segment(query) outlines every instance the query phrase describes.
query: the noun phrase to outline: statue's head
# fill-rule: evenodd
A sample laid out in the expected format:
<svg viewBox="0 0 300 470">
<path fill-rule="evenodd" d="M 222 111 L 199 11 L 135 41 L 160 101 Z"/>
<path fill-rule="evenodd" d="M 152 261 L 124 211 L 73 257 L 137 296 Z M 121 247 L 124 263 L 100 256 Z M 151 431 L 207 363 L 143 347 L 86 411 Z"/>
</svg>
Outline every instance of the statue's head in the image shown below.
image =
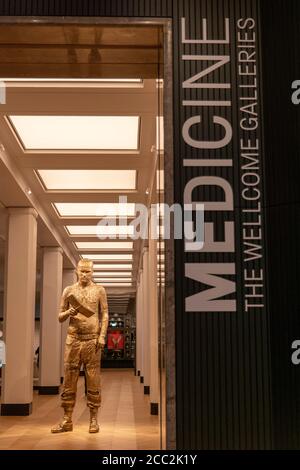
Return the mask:
<svg viewBox="0 0 300 470">
<path fill-rule="evenodd" d="M 92 261 L 88 259 L 81 259 L 78 263 L 76 273 L 80 284 L 85 285 L 89 284 L 92 280 L 93 276 L 93 261 Z"/>
</svg>

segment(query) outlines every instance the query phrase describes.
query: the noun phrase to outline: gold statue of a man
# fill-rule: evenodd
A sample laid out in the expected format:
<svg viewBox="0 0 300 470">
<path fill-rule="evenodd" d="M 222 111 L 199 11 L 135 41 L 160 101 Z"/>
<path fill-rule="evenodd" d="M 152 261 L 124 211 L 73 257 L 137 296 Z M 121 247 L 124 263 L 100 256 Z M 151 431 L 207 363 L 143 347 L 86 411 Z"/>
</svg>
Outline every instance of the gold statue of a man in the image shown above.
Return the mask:
<svg viewBox="0 0 300 470">
<path fill-rule="evenodd" d="M 99 431 L 99 426 L 97 420 L 98 409 L 101 403 L 100 364 L 101 349 L 104 347 L 108 324 L 108 310 L 106 293 L 104 287 L 96 284 L 92 281 L 93 273 L 93 262 L 87 259 L 83 259 L 78 262 L 76 273 L 78 278 L 78 282 L 65 288 L 63 293 L 59 315 L 59 321 L 62 322 L 70 318 L 64 356 L 64 364 L 65 368 L 63 390 L 61 398 L 64 415 L 62 421 L 50 430 L 54 433 L 73 431 L 72 414 L 76 399 L 77 383 L 81 364 L 83 364 L 86 376 L 87 390 L 87 404 L 90 409 L 90 420 L 89 433 L 95 433 Z"/>
</svg>

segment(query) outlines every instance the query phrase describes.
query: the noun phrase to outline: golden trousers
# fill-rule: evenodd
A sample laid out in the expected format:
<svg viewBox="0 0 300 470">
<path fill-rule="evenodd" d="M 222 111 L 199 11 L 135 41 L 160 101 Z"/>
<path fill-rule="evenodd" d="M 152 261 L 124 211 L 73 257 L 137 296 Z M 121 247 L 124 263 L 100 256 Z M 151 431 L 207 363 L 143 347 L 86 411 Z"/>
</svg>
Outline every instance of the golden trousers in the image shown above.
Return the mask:
<svg viewBox="0 0 300 470">
<path fill-rule="evenodd" d="M 69 410 L 73 410 L 76 401 L 77 383 L 81 366 L 83 364 L 86 376 L 87 392 L 87 403 L 88 407 L 94 409 L 100 407 L 101 401 L 100 365 L 100 358 L 101 352 L 100 348 L 96 351 L 98 336 L 94 335 L 89 335 L 85 337 L 90 339 L 84 339 L 84 336 L 79 336 L 67 335 L 64 357 L 64 366 L 65 374 L 64 378 L 63 391 L 61 395 L 62 407 Z"/>
</svg>

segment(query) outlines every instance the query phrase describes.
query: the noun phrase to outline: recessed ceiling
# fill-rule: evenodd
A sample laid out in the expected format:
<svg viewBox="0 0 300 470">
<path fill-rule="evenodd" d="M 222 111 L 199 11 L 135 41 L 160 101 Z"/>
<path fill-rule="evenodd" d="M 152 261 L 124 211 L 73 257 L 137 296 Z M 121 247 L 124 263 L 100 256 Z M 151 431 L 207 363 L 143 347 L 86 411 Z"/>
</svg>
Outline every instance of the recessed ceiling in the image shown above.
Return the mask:
<svg viewBox="0 0 300 470">
<path fill-rule="evenodd" d="M 118 190 L 136 190 L 136 170 L 75 170 L 60 170 L 54 169 L 48 170 L 38 169 L 36 171 L 46 190 Z"/>
<path fill-rule="evenodd" d="M 121 278 L 115 277 L 116 278 L 98 277 L 94 277 L 94 281 L 98 282 L 102 281 L 105 282 L 131 282 L 132 278 L 130 277 L 123 279 L 125 278 Z"/>
<path fill-rule="evenodd" d="M 83 225 L 79 226 L 67 225 L 66 228 L 68 232 L 71 236 L 84 235 L 88 236 L 107 235 L 134 235 L 134 225 L 103 225 L 105 226 L 99 225 Z"/>
<path fill-rule="evenodd" d="M 134 226 L 129 224 L 136 214 L 137 204 L 148 204 L 147 188 L 151 188 L 156 176 L 156 155 L 153 151 L 156 140 L 157 92 L 155 80 L 144 80 L 142 86 L 110 90 L 87 83 L 64 84 L 57 82 L 54 86 L 45 82 L 40 87 L 38 82 L 32 83 L 7 84 L 10 100 L 0 111 L 0 139 L 5 148 L 6 155 L 18 168 L 24 178 L 25 188 L 30 189 L 30 197 L 39 203 L 51 223 L 54 233 L 57 229 L 58 240 L 64 250 L 68 248 L 75 262 L 81 257 L 94 260 L 94 278 L 106 283 L 107 287 L 115 285 L 124 287 L 129 279 L 135 283 L 140 262 L 142 243 L 129 239 L 134 233 Z M 77 152 L 71 149 L 58 149 L 49 142 L 49 149 L 27 149 L 21 146 L 16 133 L 6 116 L 31 118 L 41 120 L 58 116 L 69 118 L 68 114 L 78 117 L 98 117 L 102 112 L 102 117 L 139 117 L 140 124 L 138 149 L 128 150 L 122 148 L 116 151 L 101 149 L 91 152 L 84 148 Z M 31 133 L 39 134 L 39 128 L 32 123 Z M 125 203 L 120 203 L 119 195 L 126 195 Z M 114 139 L 118 138 L 118 132 L 114 130 Z M 44 132 L 51 134 L 51 129 L 47 128 Z"/>
<path fill-rule="evenodd" d="M 163 116 L 158 116 L 156 119 L 156 149 L 159 151 L 163 151 L 164 147 L 164 121 Z"/>
<path fill-rule="evenodd" d="M 108 264 L 96 264 L 94 263 L 93 267 L 94 271 L 100 271 L 105 269 L 116 270 L 120 270 L 124 271 L 130 269 L 131 271 L 132 267 L 132 264 L 114 264 L 116 263 Z"/>
<path fill-rule="evenodd" d="M 90 217 L 121 216 L 134 217 L 135 213 L 135 203 L 69 203 L 53 203 L 58 213 L 62 217 Z"/>
<path fill-rule="evenodd" d="M 133 242 L 119 242 L 115 241 L 111 242 L 101 242 L 96 241 L 94 242 L 75 242 L 76 247 L 80 250 L 81 249 L 91 250 L 96 249 L 105 250 L 109 249 L 112 250 L 118 250 L 123 249 L 128 250 L 132 250 L 133 246 Z"/>
<path fill-rule="evenodd" d="M 157 232 L 160 237 L 164 238 L 165 231 L 165 227 L 163 225 L 159 225 L 161 226 L 158 226 L 158 228 Z"/>
<path fill-rule="evenodd" d="M 157 188 L 159 191 L 163 191 L 164 189 L 164 170 L 157 170 L 157 178 L 156 180 Z"/>
<path fill-rule="evenodd" d="M 164 67 L 158 65 L 162 63 L 163 57 L 162 45 L 163 35 L 161 25 L 104 24 L 90 25 L 84 23 L 80 24 L 41 24 L 37 21 L 33 26 L 31 21 L 27 23 L 1 24 L 1 44 L 10 52 L 2 55 L 1 60 L 0 73 L 2 77 L 10 77 L 61 78 L 65 81 L 66 77 L 89 79 L 108 78 L 115 77 L 124 79 L 133 78 L 153 78 L 154 83 L 158 73 Z"/>
<path fill-rule="evenodd" d="M 72 115 L 68 116 L 24 115 L 10 115 L 9 119 L 25 149 L 30 150 L 137 150 L 139 145 L 139 116 L 76 116 Z"/>
<path fill-rule="evenodd" d="M 116 283 L 100 282 L 96 282 L 96 284 L 98 284 L 102 285 L 106 287 L 127 287 L 132 286 L 132 283 Z"/>
<path fill-rule="evenodd" d="M 82 254 L 82 258 L 84 258 L 94 260 L 102 260 L 109 261 L 107 260 L 124 261 L 132 261 L 133 255 L 131 254 Z"/>
<path fill-rule="evenodd" d="M 103 271 L 97 272 L 99 271 L 94 271 L 94 278 L 98 278 L 102 276 L 107 277 L 112 276 L 116 276 L 116 273 L 113 271 Z M 126 271 L 124 272 L 118 272 L 117 275 L 119 277 L 131 277 L 132 272 L 130 271 Z"/>
</svg>

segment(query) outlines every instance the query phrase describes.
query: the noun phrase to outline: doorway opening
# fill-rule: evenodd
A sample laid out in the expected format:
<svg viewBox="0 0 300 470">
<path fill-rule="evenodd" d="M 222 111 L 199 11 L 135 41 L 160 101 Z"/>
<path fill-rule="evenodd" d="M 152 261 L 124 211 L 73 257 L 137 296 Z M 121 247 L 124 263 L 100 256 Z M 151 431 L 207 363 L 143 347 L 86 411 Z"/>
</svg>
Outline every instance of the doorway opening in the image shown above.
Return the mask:
<svg viewBox="0 0 300 470">
<path fill-rule="evenodd" d="M 171 20 L 144 20 L 125 18 L 44 18 L 2 18 L 0 81 L 5 89 L 5 103 L 0 107 L 1 177 L 0 200 L 3 207 L 0 214 L 4 234 L 8 223 L 5 209 L 11 207 L 33 207 L 38 213 L 38 234 L 35 319 L 35 334 L 32 355 L 36 352 L 33 386 L 41 391 L 41 375 L 45 377 L 55 354 L 50 357 L 41 310 L 43 282 L 43 257 L 45 248 L 60 246 L 63 251 L 63 265 L 69 283 L 74 267 L 80 258 L 90 258 L 94 264 L 94 282 L 104 285 L 107 292 L 110 318 L 106 343 L 102 357 L 103 389 L 113 383 L 115 389 L 106 395 L 103 405 L 104 416 L 117 412 L 124 426 L 124 448 L 171 448 L 175 441 L 175 345 L 173 275 L 173 246 L 171 238 L 164 238 L 164 219 L 163 204 L 173 205 Z M 10 324 L 3 304 L 0 314 L 6 342 L 10 341 Z M 138 426 L 146 425 L 140 420 L 141 408 L 134 409 L 135 401 L 143 408 L 150 431 L 139 434 Z M 62 328 L 60 366 L 63 377 L 63 352 L 66 328 Z M 126 443 L 128 418 L 136 436 Z M 135 221 L 144 208 L 147 212 L 143 227 Z M 2 267 L 7 261 L 8 247 L 3 239 Z M 14 367 L 8 356 L 6 370 Z M 119 384 L 122 398 L 118 403 L 119 392 L 115 393 Z M 124 418 L 126 403 L 131 412 Z M 2 292 L 5 299 L 5 272 Z M 118 433 L 118 446 L 123 435 Z"/>
</svg>

